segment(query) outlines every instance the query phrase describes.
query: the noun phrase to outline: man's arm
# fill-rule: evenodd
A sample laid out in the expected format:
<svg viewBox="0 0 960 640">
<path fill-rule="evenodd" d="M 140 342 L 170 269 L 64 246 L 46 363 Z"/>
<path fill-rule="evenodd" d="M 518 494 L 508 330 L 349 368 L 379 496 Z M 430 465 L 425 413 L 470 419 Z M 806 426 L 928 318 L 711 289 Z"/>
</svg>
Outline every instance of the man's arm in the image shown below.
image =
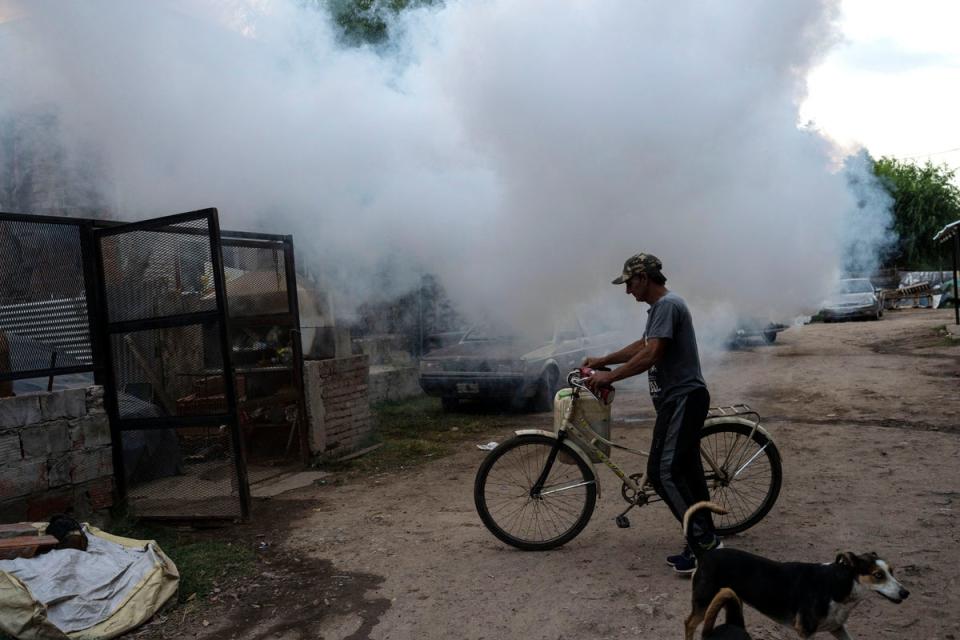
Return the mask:
<svg viewBox="0 0 960 640">
<path fill-rule="evenodd" d="M 637 375 L 646 371 L 659 362 L 662 358 L 666 350 L 668 340 L 659 338 L 651 338 L 646 340 L 640 349 L 624 364 L 611 372 L 612 378 L 609 382 L 623 379 Z"/>
<path fill-rule="evenodd" d="M 587 358 L 583 361 L 583 366 L 593 368 L 604 367 L 613 364 L 621 364 L 627 362 L 643 349 L 646 340 L 642 339 L 632 343 L 617 351 L 601 357 Z"/>
<path fill-rule="evenodd" d="M 638 345 L 636 352 L 621 366 L 610 372 L 598 372 L 585 381 L 588 387 L 594 390 L 601 386 L 610 384 L 616 381 L 642 373 L 661 360 L 666 350 L 668 341 L 660 338 L 652 338 L 634 343 L 624 349 L 602 359 L 607 360 L 613 356 L 620 354 Z M 616 363 L 609 360 L 610 365 Z"/>
</svg>

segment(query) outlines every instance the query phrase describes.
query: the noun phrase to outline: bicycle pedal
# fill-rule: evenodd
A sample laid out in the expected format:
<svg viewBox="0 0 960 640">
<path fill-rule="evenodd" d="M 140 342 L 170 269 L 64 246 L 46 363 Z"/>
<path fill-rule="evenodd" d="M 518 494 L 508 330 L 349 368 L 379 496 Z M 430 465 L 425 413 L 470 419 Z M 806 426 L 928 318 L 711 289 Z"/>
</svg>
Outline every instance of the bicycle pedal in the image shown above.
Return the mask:
<svg viewBox="0 0 960 640">
<path fill-rule="evenodd" d="M 625 515 L 620 515 L 615 518 L 616 525 L 620 528 L 629 528 L 630 524 L 629 520 Z"/>
</svg>

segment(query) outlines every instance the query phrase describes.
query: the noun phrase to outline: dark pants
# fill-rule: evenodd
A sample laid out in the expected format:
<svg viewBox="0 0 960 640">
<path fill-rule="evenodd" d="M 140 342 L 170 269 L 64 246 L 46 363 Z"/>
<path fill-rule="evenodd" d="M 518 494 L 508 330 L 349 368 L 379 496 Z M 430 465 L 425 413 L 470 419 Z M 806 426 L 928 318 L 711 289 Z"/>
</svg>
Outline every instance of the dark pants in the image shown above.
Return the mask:
<svg viewBox="0 0 960 640">
<path fill-rule="evenodd" d="M 669 400 L 658 407 L 647 471 L 651 483 L 677 519 L 682 522 L 684 513 L 693 503 L 710 499 L 699 449 L 700 433 L 709 408 L 710 398 L 706 388 L 699 388 Z M 696 540 L 713 537 L 714 529 L 709 510 L 701 510 L 691 520 L 691 533 Z"/>
</svg>

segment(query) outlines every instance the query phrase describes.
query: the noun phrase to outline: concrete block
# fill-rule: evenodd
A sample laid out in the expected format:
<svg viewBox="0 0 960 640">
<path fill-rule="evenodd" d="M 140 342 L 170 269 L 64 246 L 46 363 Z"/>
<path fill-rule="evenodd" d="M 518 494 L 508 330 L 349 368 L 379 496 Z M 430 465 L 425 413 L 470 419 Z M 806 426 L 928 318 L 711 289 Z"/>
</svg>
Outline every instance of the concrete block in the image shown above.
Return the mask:
<svg viewBox="0 0 960 640">
<path fill-rule="evenodd" d="M 5 428 L 21 427 L 42 421 L 38 395 L 24 395 L 0 399 L 0 427 Z"/>
<path fill-rule="evenodd" d="M 85 485 L 84 490 L 88 504 L 91 510 L 96 510 L 107 509 L 113 505 L 113 481 L 112 477 L 105 477 L 96 480 Z"/>
<path fill-rule="evenodd" d="M 40 495 L 27 497 L 27 519 L 36 522 L 48 520 L 54 513 L 71 513 L 77 515 L 82 515 L 76 508 L 74 496 L 74 491 L 72 487 L 64 487 L 56 490 L 48 491 Z"/>
<path fill-rule="evenodd" d="M 41 421 L 49 421 L 68 417 L 67 406 L 67 399 L 64 391 L 58 391 L 57 392 L 43 393 L 38 396 L 39 404 L 41 412 Z"/>
<path fill-rule="evenodd" d="M 0 467 L 0 500 L 12 498 L 35 492 L 47 490 L 47 458 L 30 458 Z"/>
<path fill-rule="evenodd" d="M 20 434 L 24 458 L 37 457 L 45 458 L 50 454 L 68 451 L 72 446 L 68 424 L 66 420 L 58 420 L 53 422 L 43 423 L 23 429 Z"/>
<path fill-rule="evenodd" d="M 72 453 L 72 467 L 70 473 L 71 481 L 76 484 L 85 482 L 105 476 L 111 476 L 113 472 L 111 450 L 108 446 L 101 448 L 78 451 Z"/>
<path fill-rule="evenodd" d="M 54 488 L 71 484 L 71 471 L 73 467 L 73 455 L 70 453 L 65 453 L 58 456 L 54 456 L 48 459 L 48 467 L 47 476 L 49 488 Z"/>
<path fill-rule="evenodd" d="M 86 389 L 78 388 L 39 394 L 39 400 L 42 419 L 46 421 L 64 418 L 77 418 L 86 415 L 87 411 Z"/>
<path fill-rule="evenodd" d="M 15 498 L 6 500 L 0 499 L 0 524 L 6 524 L 22 522 L 28 520 L 28 504 L 26 498 L 22 497 Z"/>
<path fill-rule="evenodd" d="M 67 417 L 74 418 L 84 417 L 87 413 L 87 392 L 85 388 L 80 388 L 76 389 L 70 389 L 63 391 L 65 405 Z"/>
<path fill-rule="evenodd" d="M 14 463 L 22 459 L 21 445 L 19 435 L 15 431 L 4 435 L 0 435 L 0 466 Z"/>
<path fill-rule="evenodd" d="M 69 423 L 71 440 L 73 449 L 79 449 L 104 446 L 110 444 L 112 440 L 108 418 L 105 413 L 94 413 L 82 418 L 71 420 Z"/>
<path fill-rule="evenodd" d="M 86 388 L 86 394 L 87 414 L 100 414 L 105 413 L 104 402 L 104 387 L 97 385 Z"/>
</svg>

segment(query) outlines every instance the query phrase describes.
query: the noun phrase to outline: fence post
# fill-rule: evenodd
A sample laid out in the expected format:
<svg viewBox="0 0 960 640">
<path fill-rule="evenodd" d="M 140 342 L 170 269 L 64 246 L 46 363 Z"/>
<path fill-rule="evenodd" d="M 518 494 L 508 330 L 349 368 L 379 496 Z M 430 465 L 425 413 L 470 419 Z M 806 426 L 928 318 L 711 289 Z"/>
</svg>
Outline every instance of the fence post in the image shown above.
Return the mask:
<svg viewBox="0 0 960 640">
<path fill-rule="evenodd" d="M 953 271 L 953 292 L 955 315 L 955 323 L 960 326 L 960 291 L 958 291 L 958 254 L 960 254 L 960 229 L 953 236 L 953 247 L 952 251 Z"/>
<path fill-rule="evenodd" d="M 11 373 L 9 353 L 9 345 L 4 331 L 0 330 L 0 373 Z M 0 381 L 0 398 L 13 396 L 13 380 Z"/>
</svg>

